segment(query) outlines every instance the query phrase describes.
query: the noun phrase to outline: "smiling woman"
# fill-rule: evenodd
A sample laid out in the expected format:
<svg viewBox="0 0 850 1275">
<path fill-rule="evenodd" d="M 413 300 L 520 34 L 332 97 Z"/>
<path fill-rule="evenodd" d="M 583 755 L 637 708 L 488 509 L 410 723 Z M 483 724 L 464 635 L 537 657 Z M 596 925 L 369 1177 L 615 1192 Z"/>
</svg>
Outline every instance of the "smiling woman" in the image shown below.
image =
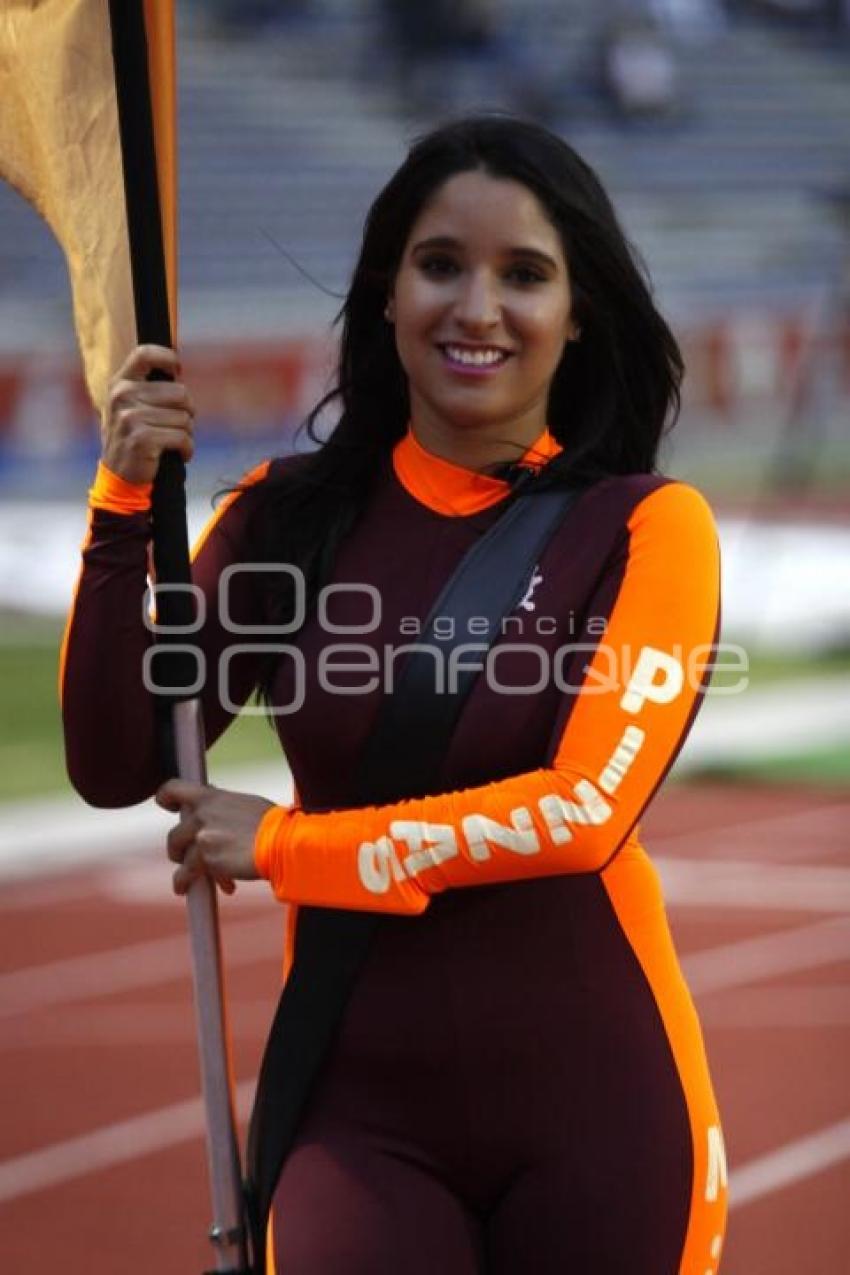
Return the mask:
<svg viewBox="0 0 850 1275">
<path fill-rule="evenodd" d="M 67 634 L 63 708 L 69 769 L 76 787 L 94 804 L 125 805 L 151 795 L 184 817 L 168 841 L 178 891 L 203 872 L 224 888 L 262 877 L 287 908 L 284 992 L 262 1073 L 251 1141 L 261 1223 L 269 1210 L 267 1271 L 298 1275 L 564 1275 L 715 1275 L 727 1208 L 723 1143 L 699 1025 L 672 946 L 657 875 L 639 841 L 638 821 L 680 749 L 700 704 L 718 626 L 718 551 L 712 515 L 699 492 L 656 471 L 658 440 L 677 412 L 682 361 L 596 175 L 562 139 L 526 121 L 488 116 L 452 122 L 420 139 L 373 203 L 344 307 L 337 383 L 307 419 L 317 450 L 264 463 L 224 500 L 195 557 L 194 586 L 203 603 L 194 634 L 208 737 L 213 742 L 257 689 L 273 716 L 299 795 L 293 806 L 162 778 L 155 707 L 142 682 L 152 657 L 142 610 L 150 532 L 150 476 L 164 447 L 191 454 L 194 409 L 185 385 L 144 379 L 152 369 L 175 371 L 174 353 L 150 346 L 132 352 L 112 388 L 80 586 Z M 440 678 L 422 678 L 422 645 L 434 666 L 459 669 L 465 690 L 447 719 Z M 512 536 L 550 508 L 559 512 L 511 573 Z M 326 439 L 319 428 L 327 407 L 341 409 Z M 495 588 L 501 605 L 480 613 Z"/>
</svg>

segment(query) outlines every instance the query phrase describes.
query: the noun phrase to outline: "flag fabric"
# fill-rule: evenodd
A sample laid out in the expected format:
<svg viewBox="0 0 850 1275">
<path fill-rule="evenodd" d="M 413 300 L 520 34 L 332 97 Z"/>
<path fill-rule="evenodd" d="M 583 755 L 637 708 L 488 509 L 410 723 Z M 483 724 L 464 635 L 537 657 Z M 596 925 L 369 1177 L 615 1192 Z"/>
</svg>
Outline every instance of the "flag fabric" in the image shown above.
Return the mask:
<svg viewBox="0 0 850 1275">
<path fill-rule="evenodd" d="M 75 323 L 89 392 L 98 411 L 104 407 L 109 380 L 137 341 L 137 336 L 109 5 L 107 0 L 0 0 L 0 175 L 43 215 L 64 251 L 71 283 Z M 159 202 L 172 334 L 176 334 L 176 157 L 174 23 L 172 0 L 144 0 L 143 6 L 154 129 Z"/>
</svg>

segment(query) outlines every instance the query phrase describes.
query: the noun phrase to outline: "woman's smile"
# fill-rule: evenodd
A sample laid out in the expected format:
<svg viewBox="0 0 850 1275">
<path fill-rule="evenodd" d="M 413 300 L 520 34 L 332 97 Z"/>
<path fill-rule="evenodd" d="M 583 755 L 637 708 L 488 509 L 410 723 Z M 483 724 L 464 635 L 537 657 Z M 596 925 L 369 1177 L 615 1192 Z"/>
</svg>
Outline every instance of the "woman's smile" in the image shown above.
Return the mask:
<svg viewBox="0 0 850 1275">
<path fill-rule="evenodd" d="M 510 352 L 495 346 L 474 346 L 457 343 L 445 343 L 437 346 L 450 370 L 454 373 L 479 379 L 493 374 L 503 366 L 511 356 Z"/>
</svg>

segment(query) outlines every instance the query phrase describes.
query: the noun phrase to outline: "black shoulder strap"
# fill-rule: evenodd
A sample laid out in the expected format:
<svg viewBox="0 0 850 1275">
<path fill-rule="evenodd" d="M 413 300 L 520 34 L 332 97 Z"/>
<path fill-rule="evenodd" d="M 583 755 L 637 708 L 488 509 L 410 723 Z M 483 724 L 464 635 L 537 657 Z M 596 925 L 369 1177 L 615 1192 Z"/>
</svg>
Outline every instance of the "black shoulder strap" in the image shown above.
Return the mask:
<svg viewBox="0 0 850 1275">
<path fill-rule="evenodd" d="M 459 715 L 479 672 L 473 657 L 460 663 L 456 685 L 449 682 L 442 693 L 435 694 L 435 663 L 430 651 L 439 650 L 443 667 L 450 667 L 452 650 L 461 645 L 474 645 L 482 660 L 499 634 L 502 619 L 513 611 L 525 594 L 533 570 L 548 540 L 578 494 L 576 490 L 560 488 L 527 495 L 521 491 L 498 520 L 466 554 L 434 604 L 416 648 L 402 668 L 392 693 L 386 696 L 361 766 L 356 792 L 357 804 L 380 804 L 431 793 Z M 439 636 L 439 620 L 450 616 L 454 635 L 451 641 Z M 471 630 L 477 635 L 475 644 L 468 642 Z M 474 631 L 468 624 L 475 617 Z"/>
<path fill-rule="evenodd" d="M 522 600 L 532 572 L 549 539 L 579 494 L 579 489 L 553 488 L 537 494 L 525 494 L 536 479 L 529 477 L 499 519 L 469 550 L 434 604 L 421 639 L 400 672 L 393 694 L 386 696 L 362 761 L 355 790 L 355 804 L 381 804 L 434 791 L 444 753 L 478 670 L 465 670 L 444 695 L 434 693 L 434 661 L 425 648 L 437 644 L 445 657 L 468 636 L 467 622 L 472 616 L 487 618 L 486 636 L 481 636 L 482 656 L 497 637 L 502 619 Z M 262 1256 L 266 1223 L 278 1177 L 293 1140 L 303 1107 L 380 919 L 379 913 L 301 906 L 298 915 L 294 961 L 271 1028 L 261 1068 L 249 1134 L 247 1195 L 256 1253 Z M 453 617 L 455 638 L 449 642 L 436 636 L 436 620 L 448 616 Z"/>
</svg>

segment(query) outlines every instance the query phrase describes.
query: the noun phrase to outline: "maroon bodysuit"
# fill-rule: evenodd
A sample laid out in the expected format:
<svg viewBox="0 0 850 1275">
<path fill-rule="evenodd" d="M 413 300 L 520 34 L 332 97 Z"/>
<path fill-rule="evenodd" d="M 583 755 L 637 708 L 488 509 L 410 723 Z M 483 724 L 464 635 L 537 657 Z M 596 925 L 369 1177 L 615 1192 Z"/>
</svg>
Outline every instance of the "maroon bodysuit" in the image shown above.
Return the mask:
<svg viewBox="0 0 850 1275">
<path fill-rule="evenodd" d="M 409 436 L 396 449 L 365 514 L 338 553 L 325 605 L 293 635 L 237 635 L 222 626 L 217 589 L 224 569 L 253 559 L 250 518 L 266 491 L 266 470 L 217 517 L 195 560 L 195 579 L 207 600 L 207 621 L 195 636 L 209 672 L 202 704 L 211 743 L 251 694 L 267 657 L 250 649 L 231 658 L 229 647 L 274 641 L 282 647 L 274 683 L 277 729 L 294 778 L 301 809 L 270 820 L 256 860 L 287 908 L 286 972 L 292 968 L 300 904 L 372 909 L 385 912 L 277 1185 L 268 1270 L 295 1275 L 714 1275 L 725 1222 L 726 1184 L 720 1128 L 696 1015 L 673 950 L 657 876 L 639 840 L 638 819 L 676 756 L 698 708 L 706 678 L 641 682 L 633 666 L 646 652 L 667 672 L 718 636 L 718 558 L 712 515 L 694 489 L 655 475 L 602 479 L 581 496 L 543 554 L 503 644 L 498 686 L 478 678 L 446 753 L 437 794 L 391 806 L 348 811 L 351 779 L 385 690 L 365 676 L 372 663 L 327 677 L 329 645 L 360 646 L 385 670 L 388 651 L 409 642 L 462 555 L 499 514 L 508 486 L 427 455 Z M 65 648 L 63 703 L 69 773 L 80 792 L 96 805 L 123 805 L 146 799 L 161 781 L 153 707 L 140 673 L 150 638 L 141 617 L 150 530 L 148 513 L 95 510 Z M 242 625 L 267 623 L 263 573 L 235 572 L 228 597 L 229 617 Z M 608 695 L 590 693 L 610 646 L 622 655 L 631 642 L 635 659 Z M 560 676 L 537 685 L 541 661 L 554 670 L 560 659 Z M 376 615 L 365 583 L 381 598 Z"/>
</svg>

